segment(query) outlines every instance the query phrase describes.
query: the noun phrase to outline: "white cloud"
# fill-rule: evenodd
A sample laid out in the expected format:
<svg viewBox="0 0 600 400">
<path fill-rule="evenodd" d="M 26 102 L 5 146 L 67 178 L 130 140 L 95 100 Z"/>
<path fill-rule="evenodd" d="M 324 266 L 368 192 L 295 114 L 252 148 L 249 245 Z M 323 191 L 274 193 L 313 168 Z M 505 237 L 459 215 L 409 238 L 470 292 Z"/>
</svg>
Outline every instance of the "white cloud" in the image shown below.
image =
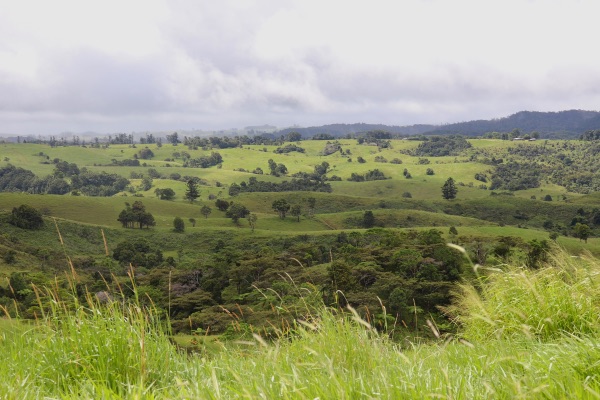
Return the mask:
<svg viewBox="0 0 600 400">
<path fill-rule="evenodd" d="M 596 5 L 595 1 L 539 0 L 474 1 L 410 0 L 341 1 L 287 0 L 201 2 L 188 0 L 77 1 L 73 0 L 0 2 L 0 132 L 45 133 L 69 129 L 109 131 L 194 128 L 222 128 L 263 123 L 304 125 L 339 122 L 424 123 L 498 117 L 521 110 L 595 109 L 600 100 L 600 54 L 594 49 Z"/>
</svg>

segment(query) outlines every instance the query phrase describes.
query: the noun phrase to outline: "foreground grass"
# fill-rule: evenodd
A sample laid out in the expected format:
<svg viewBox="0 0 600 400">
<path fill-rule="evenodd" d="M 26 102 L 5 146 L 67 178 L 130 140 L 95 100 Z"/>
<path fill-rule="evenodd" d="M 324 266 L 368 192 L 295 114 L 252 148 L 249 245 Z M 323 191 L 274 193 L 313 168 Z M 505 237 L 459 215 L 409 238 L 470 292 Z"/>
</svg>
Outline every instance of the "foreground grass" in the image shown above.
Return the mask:
<svg viewBox="0 0 600 400">
<path fill-rule="evenodd" d="M 420 344 L 393 341 L 350 313 L 326 310 L 307 310 L 305 321 L 290 330 L 282 331 L 278 340 L 266 342 L 259 336 L 234 343 L 211 342 L 211 350 L 190 355 L 177 350 L 163 329 L 155 311 L 119 301 L 101 305 L 91 298 L 85 304 L 59 298 L 55 290 L 46 293 L 47 314 L 31 326 L 4 320 L 0 325 L 0 357 L 6 362 L 0 363 L 0 397 L 9 399 L 38 398 L 188 398 L 211 399 L 252 398 L 312 399 L 431 398 L 476 399 L 501 398 L 600 398 L 600 325 L 597 320 L 600 313 L 600 261 L 590 258 L 576 258 L 560 255 L 540 270 L 532 271 L 514 267 L 480 276 L 480 290 L 466 284 L 455 301 L 454 316 L 461 325 L 459 339 L 442 335 L 437 341 Z"/>
</svg>

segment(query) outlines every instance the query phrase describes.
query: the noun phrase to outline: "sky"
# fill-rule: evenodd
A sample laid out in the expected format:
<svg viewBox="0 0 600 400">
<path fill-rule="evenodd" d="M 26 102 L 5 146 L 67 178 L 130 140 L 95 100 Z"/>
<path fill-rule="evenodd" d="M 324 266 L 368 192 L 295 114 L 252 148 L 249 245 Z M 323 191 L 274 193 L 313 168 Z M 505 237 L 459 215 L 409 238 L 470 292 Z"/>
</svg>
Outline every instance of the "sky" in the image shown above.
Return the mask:
<svg viewBox="0 0 600 400">
<path fill-rule="evenodd" d="M 597 17 L 600 6 L 596 0 L 369 0 L 216 0 L 0 0 L 0 134 L 34 135 L 91 132 L 101 133 L 194 130 L 219 130 L 266 124 L 282 127 L 364 122 L 392 125 L 437 124 L 504 117 L 519 111 L 600 110 L 600 54 L 597 50 Z"/>
</svg>

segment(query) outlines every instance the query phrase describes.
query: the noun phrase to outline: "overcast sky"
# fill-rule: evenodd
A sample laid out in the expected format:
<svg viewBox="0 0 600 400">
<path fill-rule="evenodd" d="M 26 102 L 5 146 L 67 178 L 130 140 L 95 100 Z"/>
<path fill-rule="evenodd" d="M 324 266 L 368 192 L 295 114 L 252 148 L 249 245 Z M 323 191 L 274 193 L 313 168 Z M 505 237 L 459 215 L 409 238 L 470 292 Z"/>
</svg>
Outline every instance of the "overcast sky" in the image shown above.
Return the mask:
<svg viewBox="0 0 600 400">
<path fill-rule="evenodd" d="M 349 0 L 217 0 L 0 0 L 0 133 L 27 134 L 53 134 L 90 131 L 101 133 L 202 129 L 209 130 L 269 124 L 281 127 L 363 122 L 402 125 L 421 123 L 445 123 L 502 117 L 520 111 L 599 110 L 600 98 L 600 54 L 597 43 L 600 3 L 596 0 L 497 0 L 390 0 L 353 1 Z"/>
</svg>

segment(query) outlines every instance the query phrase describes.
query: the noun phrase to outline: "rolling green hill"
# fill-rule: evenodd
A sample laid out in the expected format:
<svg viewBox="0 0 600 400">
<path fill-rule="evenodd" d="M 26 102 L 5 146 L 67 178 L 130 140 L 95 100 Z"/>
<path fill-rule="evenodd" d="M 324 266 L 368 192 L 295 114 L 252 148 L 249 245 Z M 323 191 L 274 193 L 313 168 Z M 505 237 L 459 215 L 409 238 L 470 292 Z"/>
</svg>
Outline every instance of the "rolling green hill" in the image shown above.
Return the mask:
<svg viewBox="0 0 600 400">
<path fill-rule="evenodd" d="M 35 318 L 40 311 L 32 284 L 68 287 L 67 271 L 76 271 L 79 290 L 117 292 L 127 286 L 132 273 L 139 289 L 162 313 L 168 313 L 174 333 L 191 333 L 198 329 L 221 335 L 236 336 L 227 313 L 243 313 L 246 324 L 268 330 L 274 318 L 282 318 L 272 304 L 279 297 L 300 302 L 289 280 L 304 288 L 316 288 L 325 304 L 353 305 L 364 318 L 383 304 L 395 313 L 422 312 L 445 324 L 438 307 L 447 304 L 457 281 L 473 279 L 470 262 L 445 244 L 451 242 L 464 247 L 471 263 L 493 268 L 510 263 L 535 268 L 561 247 L 573 255 L 600 254 L 600 214 L 595 141 L 542 140 L 527 142 L 487 139 L 462 139 L 459 150 L 452 149 L 459 139 L 421 141 L 376 139 L 305 140 L 294 143 L 274 141 L 220 148 L 206 144 L 153 144 L 51 147 L 43 144 L 0 144 L 0 278 L 0 303 L 9 315 Z M 25 204 L 43 213 L 44 226 L 36 231 L 17 227 L 13 210 Z M 153 224 L 143 229 L 124 229 L 119 216 L 137 207 L 152 215 Z M 456 198 L 445 200 L 441 189 L 452 177 L 457 191 Z M 196 182 L 200 195 L 193 203 L 185 199 L 189 183 Z M 242 216 L 236 221 L 219 207 L 248 211 L 253 219 Z M 172 189 L 175 197 L 165 201 L 159 197 L 164 189 Z M 183 233 L 173 229 L 176 216 L 184 221 Z M 283 318 L 289 322 L 298 316 L 296 307 Z M 283 203 L 285 216 L 273 208 Z M 61 187 L 65 195 L 49 194 Z"/>
</svg>

